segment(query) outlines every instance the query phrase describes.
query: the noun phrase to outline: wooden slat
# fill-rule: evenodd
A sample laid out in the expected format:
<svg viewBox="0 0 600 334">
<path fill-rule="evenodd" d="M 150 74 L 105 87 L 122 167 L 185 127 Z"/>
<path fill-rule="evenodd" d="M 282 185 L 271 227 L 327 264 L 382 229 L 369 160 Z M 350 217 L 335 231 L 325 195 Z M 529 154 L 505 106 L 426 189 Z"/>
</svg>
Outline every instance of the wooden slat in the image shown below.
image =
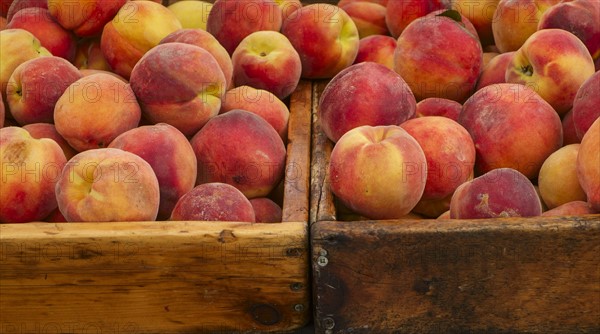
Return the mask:
<svg viewBox="0 0 600 334">
<path fill-rule="evenodd" d="M 309 322 L 311 314 L 309 250 L 308 239 L 310 120 L 311 83 L 303 81 L 290 98 L 290 117 L 285 178 L 283 184 L 283 222 L 278 224 L 255 224 L 224 222 L 128 222 L 106 223 L 39 223 L 0 225 L 0 333 L 208 333 L 285 332 L 300 328 Z"/>
<path fill-rule="evenodd" d="M 284 193 L 283 210 L 283 221 L 303 221 L 308 222 L 309 216 L 309 194 L 311 134 L 311 120 L 312 86 L 311 81 L 301 80 L 295 94 L 290 97 L 290 114 L 294 116 L 290 118 L 288 126 L 288 133 L 287 156 Z"/>
<path fill-rule="evenodd" d="M 582 217 L 476 220 L 447 220 L 332 222 L 323 221 L 312 224 L 312 236 L 316 333 L 592 333 L 600 333 L 600 215 Z"/>
</svg>

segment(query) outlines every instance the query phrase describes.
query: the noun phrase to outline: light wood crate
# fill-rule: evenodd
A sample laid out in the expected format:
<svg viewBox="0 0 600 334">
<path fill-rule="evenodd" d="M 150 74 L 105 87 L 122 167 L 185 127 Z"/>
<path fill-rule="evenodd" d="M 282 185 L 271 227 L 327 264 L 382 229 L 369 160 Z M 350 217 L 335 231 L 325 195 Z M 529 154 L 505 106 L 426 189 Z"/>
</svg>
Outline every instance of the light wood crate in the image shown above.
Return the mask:
<svg viewBox="0 0 600 334">
<path fill-rule="evenodd" d="M 577 217 L 547 217 L 465 220 L 343 220 L 327 181 L 327 166 L 333 145 L 321 130 L 317 113 L 318 100 L 327 82 L 319 80 L 313 88 L 313 129 L 311 170 L 311 237 L 313 281 L 314 319 L 317 334 L 353 333 L 600 333 L 600 215 Z"/>
<path fill-rule="evenodd" d="M 0 224 L 0 333 L 207 333 L 284 332 L 301 328 L 310 320 L 311 310 L 308 229 L 311 111 L 311 83 L 302 80 L 290 99 L 290 114 L 286 168 L 283 195 L 283 223 L 255 224 L 228 222 L 152 222 Z"/>
</svg>

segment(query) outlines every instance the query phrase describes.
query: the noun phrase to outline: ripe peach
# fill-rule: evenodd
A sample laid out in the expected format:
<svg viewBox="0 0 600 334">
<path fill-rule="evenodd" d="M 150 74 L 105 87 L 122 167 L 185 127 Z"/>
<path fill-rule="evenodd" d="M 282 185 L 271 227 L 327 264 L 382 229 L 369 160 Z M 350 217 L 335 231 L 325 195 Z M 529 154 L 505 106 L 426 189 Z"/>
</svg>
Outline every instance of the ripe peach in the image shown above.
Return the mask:
<svg viewBox="0 0 600 334">
<path fill-rule="evenodd" d="M 236 87 L 245 85 L 269 91 L 281 99 L 285 99 L 297 88 L 302 72 L 302 66 L 300 56 L 285 35 L 275 31 L 258 31 L 248 35 L 239 43 L 232 55 L 233 71 L 233 79 Z"/>
<path fill-rule="evenodd" d="M 282 21 L 293 14 L 295 11 L 303 6 L 301 0 L 274 0 L 279 6 L 281 10 L 282 16 Z"/>
<path fill-rule="evenodd" d="M 182 43 L 166 43 L 157 46 L 144 55 L 134 68 L 131 74 L 131 86 L 142 108 L 145 118 L 153 123 L 166 123 L 175 127 L 187 136 L 192 136 L 205 125 L 209 119 L 218 114 L 221 107 L 221 100 L 225 93 L 226 80 L 222 70 L 213 56 L 203 48 L 193 45 Z M 165 87 L 165 82 L 170 83 Z"/>
<path fill-rule="evenodd" d="M 160 192 L 160 203 L 158 215 L 159 220 L 168 219 L 179 198 L 194 188 L 197 175 L 197 162 L 191 145 L 186 137 L 174 127 L 164 123 L 153 125 L 141 126 L 121 134 L 110 143 L 109 147 L 121 149 L 136 154 L 149 163 L 158 179 Z"/>
<path fill-rule="evenodd" d="M 442 116 L 457 121 L 460 113 L 462 109 L 462 105 L 455 101 L 447 99 L 441 98 L 437 98 L 433 97 L 431 98 L 427 98 L 418 102 L 416 105 L 416 117 L 437 116 Z"/>
<path fill-rule="evenodd" d="M 286 149 L 279 135 L 266 121 L 256 114 L 242 110 L 233 110 L 212 118 L 206 124 L 191 140 L 198 163 L 198 175 L 196 184 L 216 182 L 221 182 L 236 186 L 247 198 L 265 197 L 275 188 L 283 177 L 286 155 Z"/>
<path fill-rule="evenodd" d="M 549 8 L 541 17 L 538 26 L 538 30 L 556 28 L 566 30 L 574 34 L 585 44 L 593 59 L 598 60 L 600 57 L 600 2 L 596 0 L 573 0 L 559 3 Z"/>
<path fill-rule="evenodd" d="M 58 144 L 51 139 L 36 139 L 30 136 L 26 130 L 18 127 L 5 127 L 0 130 L 0 155 L 2 159 L 0 177 L 0 223 L 22 223 L 42 220 L 52 212 L 58 205 L 53 191 L 61 171 L 67 160 Z"/>
<path fill-rule="evenodd" d="M 308 79 L 331 78 L 354 62 L 358 51 L 359 41 L 358 31 L 355 24 L 347 13 L 335 5 L 323 4 L 311 4 L 297 10 L 282 22 L 281 33 L 285 35 L 299 54 L 302 62 L 302 77 Z"/>
<path fill-rule="evenodd" d="M 170 4 L 167 8 L 174 13 L 182 25 L 182 29 L 200 29 L 205 31 L 209 14 L 212 8 L 213 3 L 206 1 L 178 1 Z"/>
<path fill-rule="evenodd" d="M 158 45 L 161 40 L 169 34 L 182 28 L 181 24 L 170 10 L 160 4 L 150 1 L 129 1 L 122 6 L 113 19 L 105 25 L 101 37 L 101 49 L 106 59 L 114 72 L 129 80 L 132 69 L 147 51 Z"/>
<path fill-rule="evenodd" d="M 497 56 L 501 54 L 494 52 L 485 51 L 485 48 L 483 54 L 482 60 L 483 58 L 483 67 L 485 68 L 490 61 Z"/>
<path fill-rule="evenodd" d="M 242 40 L 251 33 L 265 30 L 280 31 L 282 22 L 282 11 L 278 4 L 271 0 L 229 0 L 215 2 L 208 16 L 206 30 L 213 35 L 226 50 L 231 55 Z"/>
<path fill-rule="evenodd" d="M 497 5 L 492 21 L 492 29 L 495 45 L 501 53 L 518 50 L 531 35 L 536 32 L 540 19 L 544 12 L 562 0 L 500 0 Z"/>
<path fill-rule="evenodd" d="M 354 64 L 365 62 L 375 62 L 383 65 L 393 70 L 394 68 L 394 59 L 393 55 L 397 46 L 396 39 L 390 36 L 378 35 L 373 35 L 366 37 L 359 40 L 359 48 Z"/>
<path fill-rule="evenodd" d="M 54 140 L 61 148 L 67 160 L 69 160 L 78 153 L 75 149 L 71 147 L 63 137 L 57 132 L 54 124 L 46 123 L 33 123 L 22 126 L 22 128 L 28 131 L 31 137 L 38 139 L 46 138 Z"/>
<path fill-rule="evenodd" d="M 129 85 L 109 74 L 100 73 L 81 78 L 69 86 L 58 100 L 54 110 L 54 122 L 57 130 L 70 146 L 81 152 L 89 149 L 107 147 L 114 138 L 122 133 L 138 126 L 141 115 L 141 110 Z"/>
<path fill-rule="evenodd" d="M 451 0 L 403 0 L 401 1 L 393 0 L 387 2 L 386 11 L 386 24 L 392 36 L 398 38 L 400 35 L 409 24 L 416 19 L 424 16 L 434 11 L 444 9 L 451 9 Z"/>
<path fill-rule="evenodd" d="M 254 210 L 255 215 L 255 219 L 257 223 L 277 223 L 282 221 L 282 208 L 272 200 L 266 197 L 262 197 L 260 198 L 254 198 L 250 200 L 250 202 Z"/>
<path fill-rule="evenodd" d="M 255 216 L 253 208 L 250 202 L 240 190 L 228 184 L 223 183 L 213 182 L 198 185 L 189 192 L 183 195 L 174 207 L 170 220 L 175 221 L 187 220 L 202 221 L 255 222 Z"/>
<path fill-rule="evenodd" d="M 539 216 L 542 212 L 542 205 L 533 185 L 527 177 L 516 170 L 511 168 L 497 168 L 459 186 L 452 197 L 450 204 L 450 218 L 463 219 L 493 218 L 512 217 L 522 217 Z"/>
<path fill-rule="evenodd" d="M 494 38 L 492 28 L 492 22 L 494 19 L 494 14 L 498 6 L 499 0 L 451 0 L 451 7 L 456 10 L 468 19 L 472 23 L 476 30 L 482 45 L 494 45 Z"/>
<path fill-rule="evenodd" d="M 100 42 L 100 38 L 90 38 L 86 39 L 80 39 L 78 43 L 76 55 L 73 63 L 77 68 L 82 69 L 92 69 L 108 71 L 112 71 L 112 70 L 102 52 Z"/>
<path fill-rule="evenodd" d="M 273 94 L 265 90 L 258 89 L 248 86 L 240 86 L 228 91 L 225 95 L 220 111 L 221 114 L 232 110 L 239 109 L 246 110 L 259 116 L 269 123 L 277 132 L 284 141 L 287 141 L 287 133 L 289 117 L 289 109 L 282 101 Z"/>
<path fill-rule="evenodd" d="M 376 126 L 381 125 L 398 125 L 415 116 L 416 101 L 408 86 L 401 76 L 383 65 L 370 62 L 365 62 L 348 67 L 336 75 L 327 85 L 320 98 L 318 109 L 318 115 L 323 131 L 331 141 L 336 142 L 343 135 L 351 129 L 364 125 Z"/>
<path fill-rule="evenodd" d="M 37 7 L 30 7 L 18 11 L 9 22 L 6 29 L 24 29 L 30 32 L 40 40 L 41 45 L 47 49 L 52 55 L 60 57 L 72 62 L 74 59 L 76 51 L 76 41 L 75 37 L 71 32 L 66 30 L 57 22 L 52 17 L 48 9 Z"/>
<path fill-rule="evenodd" d="M 593 59 L 584 44 L 573 34 L 561 29 L 544 29 L 533 33 L 515 53 L 506 71 L 506 82 L 528 85 L 535 89 L 537 93 L 549 103 L 560 115 L 564 115 L 572 106 L 578 90 L 585 81 L 593 75 L 595 71 Z"/>
<path fill-rule="evenodd" d="M 598 107 L 600 104 L 600 72 L 596 72 L 582 84 L 578 91 L 574 101 L 573 102 L 573 107 L 572 111 L 573 123 L 578 139 L 581 140 L 594 121 L 600 117 L 600 108 Z"/>
<path fill-rule="evenodd" d="M 529 178 L 535 178 L 547 157 L 562 146 L 562 125 L 559 116 L 549 104 L 545 101 L 531 88 L 518 84 L 503 83 L 487 86 L 473 94 L 464 104 L 458 122 L 468 130 L 472 137 L 477 151 L 476 168 L 476 175 L 485 173 L 499 167 L 509 167 L 517 170 Z"/>
<path fill-rule="evenodd" d="M 587 200 L 593 210 L 600 213 L 600 126 L 600 118 L 598 118 L 592 125 L 583 137 L 581 143 L 577 159 L 577 170 L 578 178 L 582 188 L 587 196 Z"/>
<path fill-rule="evenodd" d="M 7 101 L 11 114 L 18 123 L 22 125 L 33 123 L 53 123 L 55 104 L 69 86 L 82 77 L 78 69 L 66 60 L 62 58 L 51 56 L 53 57 L 42 57 L 29 60 L 23 63 L 16 68 L 10 78 L 7 85 Z"/>
<path fill-rule="evenodd" d="M 118 149 L 106 148 L 88 150 L 78 154 L 68 161 L 58 179 L 55 191 L 59 209 L 68 222 L 74 222 L 146 221 L 151 221 L 156 219 L 159 206 L 159 187 L 157 178 L 149 164 L 137 155 Z"/>
<path fill-rule="evenodd" d="M 176 42 L 189 44 L 201 47 L 210 53 L 215 59 L 219 65 L 225 77 L 227 89 L 233 88 L 233 64 L 230 56 L 223 46 L 216 40 L 216 38 L 206 31 L 199 29 L 180 29 L 170 34 L 161 40 L 160 44 Z"/>
<path fill-rule="evenodd" d="M 376 3 L 364 1 L 359 2 L 352 2 L 339 7 L 345 11 L 352 19 L 356 26 L 359 34 L 359 38 L 362 38 L 373 35 L 389 35 L 389 31 L 386 22 L 386 7 Z"/>
<path fill-rule="evenodd" d="M 503 53 L 491 59 L 487 65 L 483 69 L 478 80 L 475 89 L 475 91 L 492 84 L 503 83 L 507 82 L 505 81 L 506 74 L 508 67 L 512 61 L 515 51 Z"/>
<path fill-rule="evenodd" d="M 548 208 L 552 209 L 568 202 L 577 201 L 586 201 L 586 195 L 579 183 L 577 172 L 577 158 L 580 145 L 578 144 L 564 146 L 553 153 L 545 160 L 540 170 L 538 178 L 538 184 L 541 197 Z"/>
<path fill-rule="evenodd" d="M 461 21 L 457 22 L 454 18 L 448 17 L 446 12 L 436 11 L 413 21 L 402 33 L 398 39 L 395 54 L 395 69 L 407 82 L 418 101 L 430 97 L 440 97 L 450 99 L 462 103 L 471 95 L 481 71 L 483 51 L 475 32 L 468 20 L 461 16 Z M 439 31 L 444 31 L 443 35 Z"/>
<path fill-rule="evenodd" d="M 416 140 L 401 127 L 393 125 L 391 126 L 363 126 L 352 129 L 343 135 L 335 145 L 331 153 L 329 168 L 329 180 L 332 192 L 340 202 L 358 214 L 373 219 L 396 219 L 407 215 L 419 201 L 424 191 L 427 169 L 427 163 L 423 151 Z"/>
<path fill-rule="evenodd" d="M 458 186 L 470 179 L 473 172 L 475 161 L 475 146 L 467 130 L 455 121 L 445 117 L 437 116 L 417 118 L 405 121 L 400 126 L 410 134 L 419 144 L 423 150 L 427 163 L 427 178 L 422 200 L 440 200 L 452 194 Z"/>
<path fill-rule="evenodd" d="M 113 0 L 109 1 L 95 0 L 48 0 L 48 6 L 50 13 L 65 29 L 73 31 L 77 36 L 84 37 L 99 35 L 104 27 L 128 1 L 126 0 Z M 126 17 L 132 20 L 138 13 L 131 7 L 125 7 L 129 15 Z"/>
<path fill-rule="evenodd" d="M 2 97 L 0 94 L 0 128 L 4 127 L 5 113 L 6 113 L 5 108 L 4 102 Z"/>
<path fill-rule="evenodd" d="M 579 216 L 593 214 L 598 213 L 591 208 L 589 203 L 585 201 L 573 201 L 571 202 L 565 203 L 555 208 L 546 211 L 541 214 L 541 216 L 549 217 L 552 216 L 562 216 L 560 217 L 569 216 Z"/>
</svg>

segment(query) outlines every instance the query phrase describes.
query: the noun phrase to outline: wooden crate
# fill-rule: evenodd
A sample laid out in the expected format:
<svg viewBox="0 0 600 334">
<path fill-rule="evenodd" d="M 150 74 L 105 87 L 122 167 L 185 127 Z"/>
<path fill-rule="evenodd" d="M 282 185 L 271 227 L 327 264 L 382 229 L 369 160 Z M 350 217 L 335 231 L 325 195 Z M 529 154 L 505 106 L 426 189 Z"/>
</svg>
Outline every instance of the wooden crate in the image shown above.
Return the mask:
<svg viewBox="0 0 600 334">
<path fill-rule="evenodd" d="M 327 164 L 333 145 L 322 132 L 316 112 L 319 96 L 327 82 L 316 82 L 313 91 L 313 139 L 311 187 L 311 237 L 313 280 L 314 320 L 317 333 L 579 333 L 600 333 L 600 216 L 512 219 L 462 220 L 339 221 L 336 204 L 327 182 Z"/>
<path fill-rule="evenodd" d="M 0 333 L 176 333 L 283 332 L 301 328 L 309 321 L 311 312 L 308 234 L 308 205 L 311 116 L 311 83 L 302 80 L 290 99 L 290 118 L 283 200 L 283 222 L 278 224 L 254 224 L 227 222 L 130 222 L 104 223 L 37 223 L 0 225 Z"/>
</svg>

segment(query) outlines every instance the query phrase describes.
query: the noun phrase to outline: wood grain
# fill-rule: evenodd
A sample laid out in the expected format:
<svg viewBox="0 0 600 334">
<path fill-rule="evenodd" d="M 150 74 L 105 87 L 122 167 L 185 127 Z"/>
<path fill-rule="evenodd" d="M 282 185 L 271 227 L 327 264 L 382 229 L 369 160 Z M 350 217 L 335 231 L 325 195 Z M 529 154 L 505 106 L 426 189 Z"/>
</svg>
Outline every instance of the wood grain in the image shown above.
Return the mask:
<svg viewBox="0 0 600 334">
<path fill-rule="evenodd" d="M 276 224 L 256 224 L 225 222 L 128 222 L 106 223 L 37 223 L 0 225 L 0 333 L 202 333 L 287 332 L 303 327 L 310 319 L 311 311 L 308 233 L 311 82 L 302 81 L 291 97 L 286 169 L 283 190 L 283 222 Z"/>
<path fill-rule="evenodd" d="M 315 320 L 319 333 L 600 333 L 600 215 L 579 217 L 478 220 L 445 220 L 333 222 L 324 221 L 313 224 L 311 234 L 313 253 Z"/>
</svg>

